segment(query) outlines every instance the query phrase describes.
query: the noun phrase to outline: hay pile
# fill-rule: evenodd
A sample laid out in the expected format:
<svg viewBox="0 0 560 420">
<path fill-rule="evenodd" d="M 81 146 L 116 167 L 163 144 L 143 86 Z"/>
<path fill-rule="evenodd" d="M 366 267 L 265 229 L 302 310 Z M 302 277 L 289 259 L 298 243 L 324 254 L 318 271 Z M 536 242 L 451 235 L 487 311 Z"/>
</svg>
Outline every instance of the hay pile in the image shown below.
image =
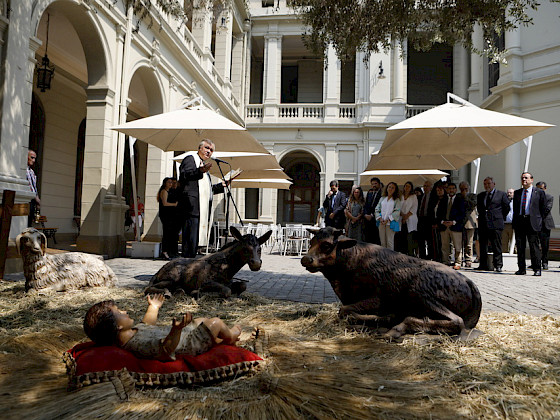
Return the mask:
<svg viewBox="0 0 560 420">
<path fill-rule="evenodd" d="M 315 305 L 275 301 L 251 295 L 226 301 L 204 298 L 196 302 L 190 298 L 167 301 L 160 313 L 160 322 L 170 322 L 174 315 L 189 310 L 197 316 L 219 316 L 229 324 L 238 323 L 244 327 L 242 341 L 249 340 L 252 328 L 258 324 L 267 331 L 269 339 L 267 363 L 260 372 L 212 387 L 192 389 L 135 390 L 127 385 L 124 377 L 118 393 L 113 383 L 105 383 L 70 392 L 66 391 L 67 380 L 61 357 L 63 352 L 85 338 L 81 326 L 84 313 L 96 301 L 112 298 L 136 320 L 141 319 L 147 305 L 139 290 L 106 288 L 63 293 L 24 294 L 23 283 L 0 282 L 0 412 L 3 418 L 89 418 L 272 419 L 315 418 L 319 419 L 424 418 L 560 418 L 560 319 L 548 316 L 540 317 L 484 312 L 478 327 L 486 333 L 473 342 L 458 343 L 443 337 L 423 344 L 411 338 L 399 344 L 385 342 L 371 335 L 354 331 L 343 321 L 337 320 L 337 305 Z"/>
</svg>

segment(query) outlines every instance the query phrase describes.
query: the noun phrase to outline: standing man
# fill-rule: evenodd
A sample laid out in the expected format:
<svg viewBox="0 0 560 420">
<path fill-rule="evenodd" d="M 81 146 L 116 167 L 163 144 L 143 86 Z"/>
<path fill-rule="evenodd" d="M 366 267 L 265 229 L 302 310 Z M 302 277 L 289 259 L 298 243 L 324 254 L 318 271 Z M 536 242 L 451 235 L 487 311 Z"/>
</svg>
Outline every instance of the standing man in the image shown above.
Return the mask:
<svg viewBox="0 0 560 420">
<path fill-rule="evenodd" d="M 35 151 L 29 149 L 28 153 L 27 164 L 26 176 L 31 190 L 36 196 L 30 201 L 30 206 L 28 218 L 28 227 L 32 227 L 33 222 L 35 219 L 35 215 L 39 212 L 40 208 L 40 199 L 38 194 L 37 183 L 37 178 L 35 173 L 32 168 L 35 164 L 37 155 Z"/>
<path fill-rule="evenodd" d="M 509 252 L 511 243 L 513 240 L 513 228 L 512 224 L 513 218 L 513 199 L 514 191 L 512 187 L 507 190 L 507 195 L 510 205 L 510 209 L 508 214 L 505 220 L 504 230 L 502 233 L 502 250 L 505 252 Z"/>
<path fill-rule="evenodd" d="M 513 227 L 515 234 L 518 257 L 518 270 L 515 275 L 526 275 L 526 266 L 525 253 L 527 240 L 528 240 L 533 271 L 535 276 L 541 276 L 541 253 L 538 242 L 543 222 L 543 214 L 545 214 L 545 193 L 541 189 L 533 187 L 533 175 L 525 171 L 521 176 L 521 180 L 522 188 L 514 191 L 513 208 Z"/>
<path fill-rule="evenodd" d="M 536 184 L 536 187 L 542 190 L 545 194 L 545 212 L 543 215 L 543 223 L 541 231 L 539 237 L 541 247 L 542 257 L 542 270 L 548 270 L 548 256 L 550 236 L 551 231 L 555 226 L 555 224 L 551 213 L 553 206 L 553 196 L 546 193 L 546 189 L 547 185 L 545 181 L 541 181 Z"/>
<path fill-rule="evenodd" d="M 366 220 L 365 232 L 365 240 L 367 242 L 379 245 L 381 244 L 379 234 L 379 230 L 376 223 L 375 216 L 375 209 L 382 195 L 380 178 L 372 177 L 370 181 L 371 187 L 367 194 L 364 209 L 364 216 Z"/>
<path fill-rule="evenodd" d="M 484 187 L 485 191 L 478 194 L 477 199 L 478 221 L 478 227 L 480 247 L 479 265 L 478 269 L 488 271 L 488 242 L 493 253 L 493 264 L 495 272 L 502 272 L 503 263 L 502 250 L 502 232 L 504 228 L 504 222 L 509 210 L 509 201 L 505 192 L 495 189 L 495 183 L 492 177 L 486 177 L 484 180 Z"/>
<path fill-rule="evenodd" d="M 209 172 L 212 165 L 210 159 L 214 151 L 214 144 L 210 139 L 205 139 L 200 142 L 197 152 L 189 153 L 183 160 L 180 166 L 180 176 L 179 181 L 182 189 L 179 194 L 178 201 L 178 211 L 182 226 L 183 258 L 195 258 L 199 244 L 206 245 L 208 228 L 211 221 L 213 194 L 223 193 L 225 183 L 212 184 Z"/>
<path fill-rule="evenodd" d="M 417 229 L 419 252 L 419 258 L 432 260 L 434 259 L 432 241 L 432 226 L 431 219 L 428 212 L 428 206 L 433 185 L 430 180 L 426 180 L 423 185 L 423 195 L 418 207 L 418 225 Z"/>
<path fill-rule="evenodd" d="M 466 216 L 466 206 L 462 195 L 456 195 L 457 189 L 456 184 L 449 183 L 447 189 L 447 198 L 438 208 L 438 219 L 444 229 L 440 232 L 442 247 L 442 263 L 446 265 L 450 265 L 451 249 L 451 244 L 453 244 L 454 252 L 454 269 L 458 270 L 461 268 L 460 259 L 462 244 L 462 234 L 464 223 Z"/>
<path fill-rule="evenodd" d="M 344 229 L 346 219 L 344 214 L 344 210 L 347 203 L 346 195 L 338 189 L 339 184 L 337 180 L 330 181 L 330 189 L 323 203 L 323 206 L 326 211 L 325 222 L 325 226 L 331 226 L 338 229 Z"/>
<path fill-rule="evenodd" d="M 470 192 L 470 184 L 463 180 L 459 185 L 461 195 L 465 201 L 466 213 L 465 222 L 463 230 L 463 246 L 465 266 L 470 267 L 472 266 L 473 246 L 473 241 L 475 229 L 477 228 L 477 214 L 476 210 L 477 204 L 477 198 L 476 194 Z"/>
</svg>

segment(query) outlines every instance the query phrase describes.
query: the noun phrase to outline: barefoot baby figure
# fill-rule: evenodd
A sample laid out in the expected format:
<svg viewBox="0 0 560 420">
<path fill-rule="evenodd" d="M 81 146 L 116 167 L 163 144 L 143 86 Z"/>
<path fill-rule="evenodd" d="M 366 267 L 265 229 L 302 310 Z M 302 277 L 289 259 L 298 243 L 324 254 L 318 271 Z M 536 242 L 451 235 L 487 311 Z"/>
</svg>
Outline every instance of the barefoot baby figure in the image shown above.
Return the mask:
<svg viewBox="0 0 560 420">
<path fill-rule="evenodd" d="M 204 353 L 218 343 L 234 345 L 239 339 L 241 328 L 237 325 L 230 328 L 219 318 L 193 318 L 191 313 L 187 313 L 179 320 L 174 318 L 170 327 L 156 325 L 159 309 L 165 300 L 163 294 L 147 295 L 148 308 L 141 323 L 137 324 L 128 316 L 127 312 L 119 309 L 114 301 L 110 300 L 97 303 L 88 310 L 84 320 L 84 330 L 88 337 L 98 345 L 115 345 L 131 352 L 138 357 L 164 361 L 175 360 L 175 355 L 185 354 L 194 356 Z"/>
</svg>

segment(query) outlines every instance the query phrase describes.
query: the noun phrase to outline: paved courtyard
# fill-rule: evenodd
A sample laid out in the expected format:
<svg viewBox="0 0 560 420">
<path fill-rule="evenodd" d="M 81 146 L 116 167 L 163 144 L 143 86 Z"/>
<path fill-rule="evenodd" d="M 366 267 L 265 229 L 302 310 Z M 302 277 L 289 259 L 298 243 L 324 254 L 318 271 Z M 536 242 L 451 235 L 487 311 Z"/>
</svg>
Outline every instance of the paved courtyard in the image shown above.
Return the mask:
<svg viewBox="0 0 560 420">
<path fill-rule="evenodd" d="M 470 269 L 460 271 L 474 281 L 480 289 L 483 301 L 483 310 L 491 311 L 514 312 L 537 315 L 542 314 L 560 315 L 560 262 L 551 261 L 551 270 L 543 271 L 542 277 L 535 277 L 531 275 L 516 276 L 517 265 L 515 256 L 504 256 L 504 273 L 482 272 Z M 270 255 L 265 252 L 262 256 L 263 260 L 262 269 L 257 272 L 251 272 L 246 265 L 235 277 L 248 281 L 248 291 L 274 299 L 313 303 L 330 303 L 338 300 L 329 284 L 320 273 L 310 274 L 301 266 L 299 257 L 293 256 Z M 151 277 L 166 261 L 119 258 L 106 261 L 118 276 L 120 285 L 126 287 L 144 287 L 149 281 Z"/>
<path fill-rule="evenodd" d="M 543 272 L 542 278 L 530 275 L 516 276 L 517 265 L 515 256 L 504 256 L 504 273 L 484 272 L 468 269 L 461 270 L 462 273 L 473 280 L 480 290 L 483 301 L 483 310 L 491 311 L 512 312 L 535 315 L 546 314 L 560 315 L 560 262 L 552 261 L 550 265 L 551 269 Z M 283 256 L 264 252 L 262 256 L 263 262 L 261 271 L 253 272 L 246 266 L 237 274 L 236 278 L 248 281 L 246 291 L 274 299 L 311 303 L 330 303 L 338 301 L 330 285 L 320 273 L 311 274 L 301 266 L 299 256 Z M 167 261 L 148 259 L 117 258 L 105 261 L 113 269 L 119 280 L 118 286 L 144 288 L 153 276 Z M 5 275 L 5 280 L 24 281 L 23 272 Z"/>
</svg>

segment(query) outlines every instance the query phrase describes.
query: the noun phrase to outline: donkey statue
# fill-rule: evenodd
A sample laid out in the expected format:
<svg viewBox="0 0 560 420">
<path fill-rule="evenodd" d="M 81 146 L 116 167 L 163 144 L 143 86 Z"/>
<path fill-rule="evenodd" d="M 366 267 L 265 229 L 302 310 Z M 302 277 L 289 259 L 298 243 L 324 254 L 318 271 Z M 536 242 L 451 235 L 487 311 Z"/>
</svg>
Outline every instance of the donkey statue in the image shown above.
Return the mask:
<svg viewBox="0 0 560 420">
<path fill-rule="evenodd" d="M 160 293 L 168 296 L 173 293 L 183 292 L 194 296 L 205 293 L 214 293 L 227 298 L 233 294 L 238 295 L 247 289 L 243 281 L 233 281 L 234 275 L 247 263 L 252 271 L 259 271 L 262 265 L 261 254 L 261 245 L 270 238 L 272 231 L 267 232 L 259 238 L 252 234 L 242 235 L 239 230 L 232 226 L 229 231 L 236 240 L 227 244 L 215 253 L 198 258 L 177 258 L 164 265 L 152 278 L 148 286 L 145 290 L 145 294 L 151 294 Z"/>
</svg>

